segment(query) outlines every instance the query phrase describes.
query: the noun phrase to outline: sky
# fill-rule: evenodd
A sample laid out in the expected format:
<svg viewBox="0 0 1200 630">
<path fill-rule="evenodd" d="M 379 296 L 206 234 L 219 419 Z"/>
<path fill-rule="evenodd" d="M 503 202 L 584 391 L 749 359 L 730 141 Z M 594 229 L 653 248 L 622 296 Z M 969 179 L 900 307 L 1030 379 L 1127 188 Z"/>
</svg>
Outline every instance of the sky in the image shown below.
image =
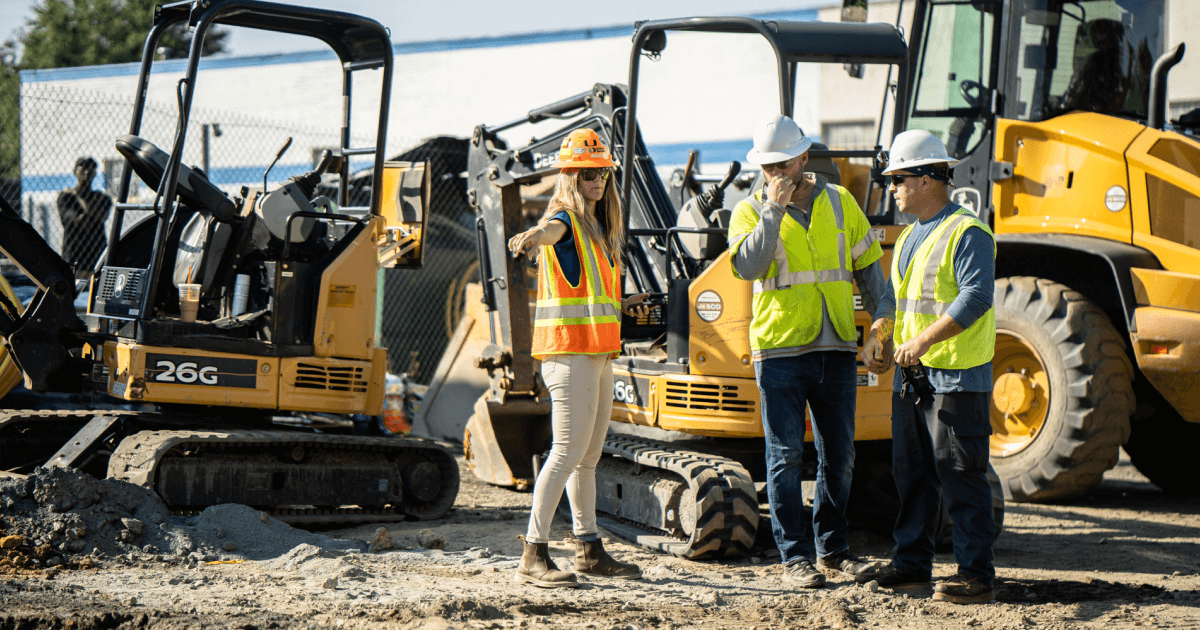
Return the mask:
<svg viewBox="0 0 1200 630">
<path fill-rule="evenodd" d="M 393 42 L 408 42 L 485 37 L 531 32 L 626 25 L 642 20 L 712 15 L 751 14 L 839 5 L 841 0 L 606 0 L 596 3 L 556 0 L 454 0 L 450 3 L 406 0 L 291 0 L 291 4 L 332 7 L 373 18 L 390 29 Z M 263 33 L 245 34 L 234 32 L 229 39 L 228 55 L 240 56 L 292 52 L 322 48 L 320 43 L 292 36 Z M 30 16 L 37 0 L 0 0 L 0 40 L 12 39 Z"/>
</svg>

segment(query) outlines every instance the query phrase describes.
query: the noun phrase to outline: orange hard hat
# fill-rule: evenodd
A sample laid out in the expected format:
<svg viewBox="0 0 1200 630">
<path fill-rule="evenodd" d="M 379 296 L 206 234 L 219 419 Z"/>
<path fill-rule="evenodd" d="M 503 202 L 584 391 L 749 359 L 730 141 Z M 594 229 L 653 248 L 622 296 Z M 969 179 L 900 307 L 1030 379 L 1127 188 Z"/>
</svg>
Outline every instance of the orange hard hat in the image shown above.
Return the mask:
<svg viewBox="0 0 1200 630">
<path fill-rule="evenodd" d="M 577 129 L 569 134 L 562 142 L 558 160 L 553 166 L 559 168 L 603 168 L 612 167 L 616 165 L 611 158 L 610 153 L 598 134 L 593 129 Z"/>
</svg>

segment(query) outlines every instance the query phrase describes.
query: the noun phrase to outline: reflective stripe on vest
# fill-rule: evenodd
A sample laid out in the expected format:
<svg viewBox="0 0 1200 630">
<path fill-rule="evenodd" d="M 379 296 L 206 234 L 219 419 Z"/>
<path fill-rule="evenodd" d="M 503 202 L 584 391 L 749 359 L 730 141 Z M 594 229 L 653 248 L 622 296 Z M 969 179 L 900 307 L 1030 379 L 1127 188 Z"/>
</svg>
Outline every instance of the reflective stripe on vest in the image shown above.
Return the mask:
<svg viewBox="0 0 1200 630">
<path fill-rule="evenodd" d="M 620 349 L 620 274 L 615 259 L 611 263 L 598 243 L 592 242 L 577 224 L 577 218 L 573 215 L 570 226 L 581 268 L 578 286 L 572 286 L 563 274 L 554 245 L 542 246 L 539 270 L 538 293 L 534 316 L 533 339 L 531 354 L 536 357 L 557 354 L 617 354 Z"/>
<path fill-rule="evenodd" d="M 960 208 L 957 212 L 944 220 L 914 253 L 903 281 L 899 276 L 899 254 L 912 230 L 911 225 L 902 233 L 895 245 L 892 267 L 892 281 L 896 291 L 896 317 L 895 342 L 899 346 L 930 326 L 941 316 L 946 313 L 959 293 L 953 261 L 953 253 L 963 233 L 971 227 L 979 226 L 991 236 L 990 230 L 970 213 Z M 995 314 L 994 306 L 960 334 L 933 345 L 921 359 L 922 363 L 931 367 L 945 369 L 965 369 L 985 364 L 993 358 L 995 342 Z M 919 274 L 919 286 L 916 278 Z"/>
<path fill-rule="evenodd" d="M 806 228 L 784 213 L 773 255 L 773 263 L 765 277 L 754 281 L 753 316 L 749 332 L 753 359 L 759 360 L 780 349 L 799 347 L 812 342 L 820 332 L 823 323 L 822 302 L 838 336 L 845 341 L 855 340 L 853 288 L 841 195 L 842 189 L 834 185 L 826 185 L 814 199 L 810 225 Z M 761 218 L 764 208 L 761 198 L 763 191 L 758 191 L 744 200 Z M 807 268 L 792 269 L 793 263 Z M 819 270 L 813 267 L 832 267 Z"/>
<path fill-rule="evenodd" d="M 833 185 L 827 185 L 826 190 L 832 209 L 836 226 L 839 231 L 837 235 L 837 249 L 839 256 L 839 269 L 816 271 L 809 270 L 794 272 L 790 271 L 786 251 L 781 238 L 777 241 L 774 253 L 774 259 L 779 273 L 774 277 L 753 281 L 753 293 L 785 289 L 796 285 L 823 282 L 852 281 L 852 273 L 847 269 L 845 254 L 844 216 L 839 192 Z M 761 216 L 765 205 L 752 194 L 746 199 L 755 211 Z"/>
</svg>

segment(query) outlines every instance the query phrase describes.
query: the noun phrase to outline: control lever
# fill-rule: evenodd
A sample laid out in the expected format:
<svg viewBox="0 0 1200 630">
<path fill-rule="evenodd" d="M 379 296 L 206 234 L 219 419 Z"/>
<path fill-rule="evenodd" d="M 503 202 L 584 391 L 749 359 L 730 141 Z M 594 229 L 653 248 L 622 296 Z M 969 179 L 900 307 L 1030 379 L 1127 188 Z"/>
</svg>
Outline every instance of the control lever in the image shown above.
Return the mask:
<svg viewBox="0 0 1200 630">
<path fill-rule="evenodd" d="M 293 141 L 293 137 L 288 137 L 284 144 L 278 152 L 274 159 L 264 173 L 263 179 L 264 183 L 263 188 L 264 194 L 267 190 L 267 180 L 269 172 L 273 169 L 274 165 L 279 161 L 284 154 L 290 147 Z"/>
<path fill-rule="evenodd" d="M 729 169 L 725 176 L 720 182 L 703 193 L 698 198 L 698 208 L 705 219 L 708 220 L 713 212 L 722 208 L 724 204 L 724 191 L 734 180 L 741 170 L 741 164 L 737 161 L 733 161 L 730 165 Z"/>
</svg>

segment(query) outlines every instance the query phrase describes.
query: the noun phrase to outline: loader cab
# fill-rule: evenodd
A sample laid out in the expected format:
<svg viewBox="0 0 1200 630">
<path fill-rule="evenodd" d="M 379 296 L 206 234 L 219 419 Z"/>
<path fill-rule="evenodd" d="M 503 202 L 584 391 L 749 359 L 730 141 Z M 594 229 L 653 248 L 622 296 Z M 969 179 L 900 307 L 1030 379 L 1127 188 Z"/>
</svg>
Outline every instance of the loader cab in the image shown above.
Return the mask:
<svg viewBox="0 0 1200 630">
<path fill-rule="evenodd" d="M 942 140 L 951 156 L 963 161 L 955 168 L 953 201 L 978 214 L 985 222 L 994 223 L 993 183 L 1012 178 L 1012 164 L 995 159 L 998 119 L 1040 122 L 1075 112 L 1092 112 L 1145 123 L 1148 116 L 1148 97 L 1152 65 L 1163 50 L 1164 2 L 1136 2 L 1128 0 L 983 0 L 967 3 L 944 0 L 918 1 L 914 14 L 910 53 L 910 101 L 905 105 L 908 129 L 925 129 Z"/>
</svg>

